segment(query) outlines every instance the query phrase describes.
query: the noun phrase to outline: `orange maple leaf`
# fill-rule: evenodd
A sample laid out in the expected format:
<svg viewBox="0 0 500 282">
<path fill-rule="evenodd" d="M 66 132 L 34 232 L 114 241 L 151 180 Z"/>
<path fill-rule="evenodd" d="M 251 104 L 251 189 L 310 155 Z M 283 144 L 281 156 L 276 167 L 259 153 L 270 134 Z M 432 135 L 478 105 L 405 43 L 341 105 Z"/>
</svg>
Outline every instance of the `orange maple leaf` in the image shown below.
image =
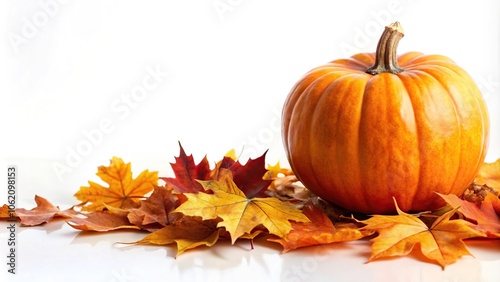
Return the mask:
<svg viewBox="0 0 500 282">
<path fill-rule="evenodd" d="M 421 251 L 424 256 L 440 265 L 444 269 L 446 265 L 453 263 L 463 255 L 471 255 L 462 239 L 477 237 L 484 237 L 485 233 L 475 230 L 470 222 L 463 220 L 450 220 L 450 218 L 457 210 L 452 210 L 437 218 L 429 228 L 419 217 L 402 212 L 396 204 L 398 215 L 391 216 L 375 215 L 369 219 L 361 222 L 367 225 L 361 229 L 378 232 L 378 236 L 372 239 L 372 254 L 368 262 L 381 258 L 406 255 L 410 253 L 415 246 L 419 245 Z"/>
<path fill-rule="evenodd" d="M 10 219 L 15 218 L 17 217 L 14 210 L 13 213 L 7 204 L 4 204 L 4 205 L 0 207 L 0 219 Z"/>
<path fill-rule="evenodd" d="M 454 209 L 458 209 L 458 212 L 462 213 L 467 219 L 472 220 L 476 222 L 475 229 L 485 232 L 490 238 L 500 238 L 500 199 L 492 193 L 489 193 L 480 204 L 472 203 L 461 199 L 455 195 L 445 195 L 439 194 L 446 202 L 449 205 Z"/>
<path fill-rule="evenodd" d="M 37 195 L 35 195 L 35 201 L 38 206 L 30 210 L 27 210 L 23 208 L 16 208 L 16 214 L 21 220 L 21 224 L 27 226 L 33 226 L 42 224 L 48 222 L 56 217 L 70 218 L 78 214 L 72 207 L 66 210 L 61 211 L 58 207 L 54 205 L 44 198 Z"/>
<path fill-rule="evenodd" d="M 500 159 L 499 159 L 492 163 L 484 163 L 481 167 L 478 173 L 477 177 L 475 181 L 478 184 L 485 184 L 490 187 L 500 192 Z"/>
<path fill-rule="evenodd" d="M 282 237 L 286 236 L 292 229 L 290 220 L 298 222 L 308 222 L 309 220 L 303 213 L 292 205 L 272 197 L 264 198 L 253 198 L 249 199 L 245 195 L 230 178 L 225 178 L 224 182 L 214 180 L 212 181 L 200 181 L 206 190 L 212 190 L 214 194 L 198 193 L 186 193 L 188 200 L 179 206 L 174 212 L 179 212 L 189 216 L 199 216 L 206 220 L 221 218 L 222 220 L 217 227 L 225 227 L 231 236 L 232 243 L 242 236 L 250 234 L 255 227 L 262 225 L 272 234 Z"/>
<path fill-rule="evenodd" d="M 276 237 L 267 239 L 270 241 L 277 242 L 283 246 L 283 253 L 285 253 L 298 248 L 317 245 L 356 240 L 365 237 L 369 232 L 362 232 L 355 226 L 336 228 L 324 211 L 318 207 L 311 201 L 306 203 L 303 209 L 303 213 L 312 221 L 308 222 L 291 222 L 293 228 L 294 229 L 283 238 Z"/>
<path fill-rule="evenodd" d="M 106 205 L 125 209 L 138 207 L 140 201 L 148 193 L 152 191 L 158 182 L 158 172 L 143 171 L 137 178 L 133 179 L 130 163 L 124 163 L 122 159 L 113 156 L 109 167 L 103 166 L 99 166 L 97 174 L 103 181 L 109 184 L 108 188 L 89 180 L 89 186 L 82 186 L 75 196 L 78 200 L 91 204 L 82 207 L 82 211 L 100 211 L 104 209 Z"/>
</svg>

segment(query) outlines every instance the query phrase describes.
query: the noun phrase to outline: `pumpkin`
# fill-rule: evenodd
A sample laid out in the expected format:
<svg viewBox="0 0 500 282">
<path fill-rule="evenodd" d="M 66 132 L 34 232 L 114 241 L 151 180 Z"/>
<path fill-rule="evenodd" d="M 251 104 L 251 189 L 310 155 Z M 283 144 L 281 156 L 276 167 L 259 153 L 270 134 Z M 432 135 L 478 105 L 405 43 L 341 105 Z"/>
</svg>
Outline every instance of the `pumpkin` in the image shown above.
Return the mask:
<svg viewBox="0 0 500 282">
<path fill-rule="evenodd" d="M 489 120 L 486 105 L 477 86 L 466 72 L 447 57 L 439 55 L 425 55 L 419 52 L 409 52 L 397 57 L 396 48 L 403 35 L 401 25 L 397 22 L 386 27 L 380 39 L 375 53 L 360 53 L 346 59 L 339 59 L 313 69 L 304 75 L 291 90 L 285 102 L 282 114 L 282 135 L 285 149 L 290 166 L 304 186 L 320 197 L 350 211 L 368 214 L 390 214 L 396 211 L 395 202 L 402 211 L 421 211 L 436 210 L 445 204 L 436 193 L 461 195 L 473 181 L 486 155 L 489 133 Z"/>
</svg>

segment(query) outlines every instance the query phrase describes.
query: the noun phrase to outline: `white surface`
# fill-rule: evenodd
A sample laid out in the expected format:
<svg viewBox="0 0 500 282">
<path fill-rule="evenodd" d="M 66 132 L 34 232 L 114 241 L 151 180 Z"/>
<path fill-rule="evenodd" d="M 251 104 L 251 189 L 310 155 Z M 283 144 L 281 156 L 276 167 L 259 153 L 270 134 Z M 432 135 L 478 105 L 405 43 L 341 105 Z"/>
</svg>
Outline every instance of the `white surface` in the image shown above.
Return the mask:
<svg viewBox="0 0 500 282">
<path fill-rule="evenodd" d="M 18 235 L 19 248 L 18 255 L 19 262 L 16 276 L 9 274 L 5 271 L 0 272 L 1 281 L 119 281 L 123 282 L 142 281 L 378 281 L 382 282 L 391 281 L 455 281 L 500 281 L 500 260 L 498 254 L 500 250 L 500 241 L 475 241 L 469 243 L 471 251 L 476 257 L 464 257 L 455 264 L 450 265 L 443 271 L 440 266 L 423 262 L 417 260 L 417 255 L 366 263 L 370 253 L 370 241 L 363 241 L 306 248 L 283 254 L 277 244 L 257 240 L 252 251 L 248 242 L 244 240 L 231 246 L 229 242 L 219 242 L 211 248 L 202 248 L 189 251 L 175 258 L 175 249 L 171 247 L 143 246 L 127 246 L 112 243 L 119 242 L 132 242 L 140 239 L 146 234 L 137 232 L 80 233 L 70 227 L 61 220 L 42 227 L 22 228 Z M 1 235 L 2 243 L 6 236 L 2 231 Z M 1 223 L 0 228 L 5 229 L 5 223 Z"/>
<path fill-rule="evenodd" d="M 89 180 L 96 180 L 95 169 L 116 155 L 132 163 L 135 176 L 144 169 L 157 170 L 163 176 L 172 174 L 169 165 L 178 153 L 178 139 L 197 162 L 206 154 L 211 162 L 217 161 L 229 149 L 243 150 L 242 159 L 259 156 L 269 147 L 267 162 L 287 164 L 281 141 L 280 116 L 282 104 L 294 82 L 312 67 L 359 52 L 374 52 L 383 25 L 399 20 L 407 33 L 399 45 L 399 53 L 416 50 L 447 55 L 468 71 L 482 90 L 491 115 L 491 135 L 488 162 L 500 157 L 499 33 L 500 3 L 496 1 L 413 1 L 395 0 L 373 1 L 271 1 L 214 0 L 204 1 L 102 1 L 41 0 L 37 1 L 0 1 L 0 8 L 0 57 L 0 130 L 2 138 L 0 149 L 0 168 L 13 164 L 19 168 L 18 207 L 34 207 L 33 196 L 38 194 L 63 207 L 75 204 L 73 194 Z M 318 265 L 317 269 L 307 274 L 311 281 L 329 278 L 387 281 L 387 277 L 409 281 L 500 281 L 494 269 L 499 270 L 498 242 L 471 249 L 478 259 L 465 258 L 445 270 L 408 258 L 365 264 L 369 251 L 367 242 L 326 247 L 328 252 L 315 264 L 309 261 L 315 255 L 309 249 L 281 256 L 278 249 L 259 246 L 251 252 L 245 244 L 233 248 L 217 247 L 207 250 L 191 252 L 175 260 L 162 248 L 137 247 L 124 249 L 111 246 L 111 242 L 139 238 L 139 234 L 125 235 L 118 233 L 82 236 L 65 226 L 47 234 L 44 227 L 25 229 L 19 234 L 19 281 L 26 281 L 31 274 L 43 273 L 46 279 L 71 275 L 76 282 L 97 273 L 101 281 L 120 281 L 120 275 L 130 275 L 136 281 L 144 275 L 151 277 L 200 278 L 221 277 L 228 280 L 233 276 L 264 278 L 271 280 L 288 279 L 294 265 Z M 6 250 L 5 231 L 2 226 L 0 250 Z M 0 278 L 6 274 L 5 265 L 0 259 Z"/>
</svg>

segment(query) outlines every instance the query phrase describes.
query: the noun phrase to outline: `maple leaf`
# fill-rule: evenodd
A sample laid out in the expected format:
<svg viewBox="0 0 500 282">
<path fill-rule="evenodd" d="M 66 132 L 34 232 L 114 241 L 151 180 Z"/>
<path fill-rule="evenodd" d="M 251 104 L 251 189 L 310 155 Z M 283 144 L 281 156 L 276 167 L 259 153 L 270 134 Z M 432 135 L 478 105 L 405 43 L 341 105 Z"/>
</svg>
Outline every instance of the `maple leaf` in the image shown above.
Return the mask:
<svg viewBox="0 0 500 282">
<path fill-rule="evenodd" d="M 131 164 L 127 163 L 125 164 L 121 158 L 113 157 L 108 167 L 104 166 L 100 166 L 96 175 L 100 177 L 105 182 L 109 184 L 108 188 L 89 180 L 89 186 L 82 186 L 75 196 L 79 201 L 91 203 L 82 207 L 82 211 L 100 211 L 104 209 L 106 205 L 121 208 L 134 208 L 138 206 L 140 199 L 144 198 L 144 195 L 152 191 L 157 184 L 158 180 L 158 173 L 145 170 L 135 179 L 132 178 Z"/>
<path fill-rule="evenodd" d="M 241 191 L 249 198 L 258 197 L 264 197 L 268 187 L 272 182 L 272 180 L 264 179 L 264 177 L 267 172 L 265 165 L 265 157 L 267 151 L 262 155 L 255 159 L 250 159 L 243 165 L 238 161 L 230 157 L 226 156 L 218 163 L 212 173 L 212 179 L 217 180 L 222 180 L 227 172 L 230 171 L 233 180 Z"/>
<path fill-rule="evenodd" d="M 139 229 L 141 228 L 130 223 L 127 217 L 129 211 L 116 208 L 110 206 L 108 211 L 96 211 L 82 215 L 84 214 L 79 215 L 85 217 L 74 217 L 66 221 L 70 226 L 78 230 L 87 231 L 93 231 L 104 232 L 121 229 Z"/>
<path fill-rule="evenodd" d="M 27 226 L 34 226 L 42 224 L 48 222 L 55 217 L 71 218 L 78 213 L 72 209 L 74 208 L 72 207 L 66 210 L 61 211 L 58 207 L 54 205 L 44 198 L 37 195 L 35 195 L 35 201 L 38 206 L 30 210 L 27 210 L 23 208 L 16 208 L 16 214 L 21 220 L 21 224 Z"/>
<path fill-rule="evenodd" d="M 362 222 L 367 225 L 361 229 L 378 232 L 378 236 L 371 240 L 373 243 L 371 247 L 372 253 L 369 262 L 380 258 L 406 255 L 412 251 L 415 246 L 419 245 L 423 255 L 429 259 L 436 262 L 444 269 L 446 265 L 453 263 L 463 255 L 471 255 L 467 249 L 465 243 L 461 240 L 476 237 L 485 237 L 484 233 L 473 229 L 472 224 L 464 220 L 459 219 L 455 220 L 448 220 L 457 210 L 451 210 L 438 217 L 429 228 L 419 217 L 402 212 L 396 203 L 397 215 L 390 216 L 376 215 Z"/>
<path fill-rule="evenodd" d="M 497 191 L 500 191 L 500 158 L 493 163 L 484 163 L 481 167 L 479 171 L 476 179 L 475 182 L 479 184 L 486 184 Z"/>
<path fill-rule="evenodd" d="M 278 178 L 280 174 L 284 174 L 284 169 L 281 168 L 280 163 L 281 162 L 277 162 L 275 166 L 269 165 L 267 166 L 267 170 L 263 177 L 263 179 L 268 180 L 274 180 Z"/>
<path fill-rule="evenodd" d="M 310 222 L 292 222 L 293 229 L 283 238 L 269 238 L 268 241 L 277 242 L 283 246 L 283 253 L 285 253 L 298 248 L 317 245 L 356 240 L 362 238 L 371 233 L 372 232 L 362 232 L 355 226 L 351 226 L 340 228 L 336 228 L 324 211 L 313 203 L 312 201 L 308 201 L 304 207 L 303 212 L 310 220 Z"/>
<path fill-rule="evenodd" d="M 196 192 L 203 191 L 203 187 L 195 180 L 206 180 L 210 179 L 210 166 L 206 157 L 206 156 L 201 160 L 199 164 L 195 165 L 194 159 L 192 155 L 187 156 L 180 142 L 179 141 L 180 150 L 179 157 L 175 158 L 176 163 L 170 163 L 176 178 L 166 177 L 159 178 L 163 180 L 175 190 L 181 193 L 192 193 Z"/>
<path fill-rule="evenodd" d="M 482 202 L 478 204 L 465 201 L 454 195 L 449 195 L 437 194 L 440 196 L 454 209 L 458 209 L 458 212 L 462 213 L 467 219 L 475 221 L 477 224 L 474 229 L 485 232 L 490 238 L 500 238 L 500 199 L 494 193 L 488 193 Z"/>
<path fill-rule="evenodd" d="M 286 236 L 292 229 L 291 224 L 289 220 L 300 222 L 308 222 L 309 220 L 303 213 L 292 205 L 271 197 L 267 198 L 247 198 L 245 195 L 230 178 L 226 178 L 223 182 L 214 180 L 212 181 L 200 181 L 204 188 L 212 190 L 214 194 L 198 193 L 186 193 L 188 200 L 179 206 L 174 212 L 179 212 L 191 216 L 199 216 L 206 220 L 222 218 L 217 227 L 224 227 L 230 234 L 232 243 L 245 234 L 250 234 L 255 227 L 262 225 L 272 234 L 282 237 Z"/>
<path fill-rule="evenodd" d="M 0 219 L 11 219 L 17 217 L 14 210 L 12 213 L 7 204 L 4 204 L 4 205 L 0 207 Z"/>
<path fill-rule="evenodd" d="M 227 152 L 226 152 L 225 156 L 230 158 L 234 160 L 237 160 L 238 156 L 237 158 L 236 153 L 234 149 L 234 148 L 232 149 Z"/>
<path fill-rule="evenodd" d="M 131 223 L 142 228 L 149 230 L 155 229 L 153 225 L 156 223 L 162 226 L 170 224 L 176 218 L 175 214 L 170 213 L 180 204 L 176 195 L 172 195 L 172 191 L 162 186 L 163 187 L 155 187 L 153 193 L 145 200 L 141 201 L 141 206 L 136 209 L 130 209 L 128 213 L 127 217 Z"/>
<path fill-rule="evenodd" d="M 219 238 L 219 230 L 217 227 L 218 220 L 203 220 L 199 217 L 195 217 L 183 216 L 181 219 L 177 220 L 171 225 L 166 226 L 148 235 L 142 239 L 131 244 L 170 245 L 168 244 L 177 243 L 177 256 L 189 249 L 204 245 L 209 247 L 215 244 Z"/>
</svg>

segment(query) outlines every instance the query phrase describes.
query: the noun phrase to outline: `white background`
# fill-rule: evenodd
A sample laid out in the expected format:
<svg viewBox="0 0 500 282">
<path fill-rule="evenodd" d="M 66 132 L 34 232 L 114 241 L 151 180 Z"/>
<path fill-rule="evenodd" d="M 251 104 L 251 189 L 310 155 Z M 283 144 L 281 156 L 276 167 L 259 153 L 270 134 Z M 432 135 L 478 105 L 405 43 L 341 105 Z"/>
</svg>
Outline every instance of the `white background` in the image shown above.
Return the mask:
<svg viewBox="0 0 500 282">
<path fill-rule="evenodd" d="M 280 134 L 280 116 L 283 103 L 291 87 L 309 69 L 335 59 L 347 57 L 357 52 L 373 52 L 384 25 L 397 20 L 403 25 L 406 34 L 399 44 L 399 53 L 414 51 L 447 55 L 469 72 L 481 89 L 490 111 L 491 135 L 488 162 L 500 157 L 500 122 L 499 25 L 500 7 L 498 1 L 415 1 L 395 0 L 373 1 L 254 1 L 232 0 L 178 1 L 81 1 L 63 0 L 17 1 L 0 1 L 0 64 L 0 130 L 1 134 L 0 159 L 2 167 L 13 164 L 18 166 L 20 207 L 32 207 L 34 194 L 39 194 L 64 207 L 75 203 L 74 193 L 89 180 L 98 180 L 95 174 L 98 165 L 107 165 L 113 155 L 132 163 L 135 175 L 144 169 L 156 170 L 163 176 L 171 174 L 169 163 L 178 155 L 178 140 L 197 162 L 206 154 L 213 163 L 234 147 L 243 159 L 258 157 L 268 148 L 267 163 L 287 165 Z M 161 73 L 155 81 L 151 76 L 151 72 Z M 137 92 L 147 85 L 149 90 Z"/>
<path fill-rule="evenodd" d="M 39 175 L 48 181 L 34 187 L 25 183 L 22 195 L 31 198 L 31 194 L 49 189 L 59 190 L 62 200 L 73 200 L 72 193 L 94 175 L 97 165 L 107 164 L 112 155 L 133 163 L 136 172 L 146 168 L 159 171 L 163 175 L 171 173 L 169 164 L 178 153 L 178 140 L 198 161 L 206 154 L 213 163 L 232 147 L 242 154 L 242 160 L 258 156 L 269 148 L 267 162 L 287 164 L 282 145 L 279 120 L 283 102 L 294 83 L 309 69 L 335 59 L 346 57 L 358 52 L 373 52 L 384 24 L 399 20 L 407 33 L 399 45 L 399 53 L 416 50 L 426 53 L 446 54 L 469 72 L 478 83 L 490 108 L 492 133 L 488 161 L 500 158 L 499 39 L 499 4 L 495 1 L 408 1 L 397 0 L 335 3 L 328 1 L 275 1 L 259 3 L 255 1 L 136 1 L 42 1 L 3 1 L 1 35 L 2 61 L 0 115 L 0 129 L 2 133 L 1 159 L 4 164 L 17 164 L 23 176 Z M 137 92 L 148 75 L 148 68 L 169 74 L 160 77 L 159 83 L 153 80 L 147 82 L 155 87 L 144 94 Z M 108 123 L 106 133 L 97 134 L 103 120 Z"/>
</svg>

